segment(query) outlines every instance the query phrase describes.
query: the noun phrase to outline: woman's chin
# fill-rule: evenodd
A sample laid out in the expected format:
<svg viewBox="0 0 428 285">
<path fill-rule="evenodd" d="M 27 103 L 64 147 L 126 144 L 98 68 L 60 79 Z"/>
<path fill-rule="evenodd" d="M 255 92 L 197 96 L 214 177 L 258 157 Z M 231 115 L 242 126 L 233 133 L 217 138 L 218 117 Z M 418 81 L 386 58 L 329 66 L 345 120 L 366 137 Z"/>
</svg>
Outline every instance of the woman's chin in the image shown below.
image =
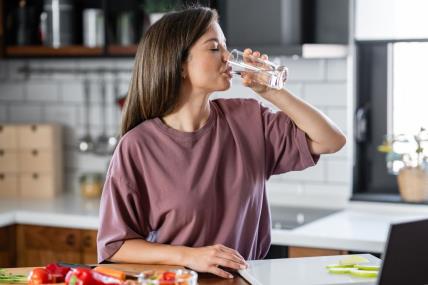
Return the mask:
<svg viewBox="0 0 428 285">
<path fill-rule="evenodd" d="M 216 91 L 224 91 L 230 89 L 231 85 L 231 80 L 229 80 L 225 82 L 220 86 L 219 85 L 219 89 Z"/>
</svg>

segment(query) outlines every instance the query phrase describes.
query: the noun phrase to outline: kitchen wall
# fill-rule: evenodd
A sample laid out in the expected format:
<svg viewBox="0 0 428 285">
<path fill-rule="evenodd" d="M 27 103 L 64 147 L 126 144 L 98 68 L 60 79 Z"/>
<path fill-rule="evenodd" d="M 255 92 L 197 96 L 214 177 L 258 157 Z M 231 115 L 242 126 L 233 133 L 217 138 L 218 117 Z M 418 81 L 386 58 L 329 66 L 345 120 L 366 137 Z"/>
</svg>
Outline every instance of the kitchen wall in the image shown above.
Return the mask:
<svg viewBox="0 0 428 285">
<path fill-rule="evenodd" d="M 132 69 L 133 59 L 107 59 L 102 60 L 76 59 L 56 60 L 0 60 L 0 123 L 40 123 L 55 122 L 64 126 L 65 187 L 66 191 L 79 193 L 79 175 L 89 172 L 105 172 L 109 162 L 109 157 L 80 153 L 77 148 L 78 139 L 84 134 L 83 91 L 83 74 L 34 74 L 27 76 L 18 70 L 24 66 L 36 68 L 92 68 L 99 67 Z M 350 197 L 350 161 L 349 146 L 335 154 L 322 156 L 317 166 L 302 171 L 273 176 L 268 184 L 268 192 L 271 203 L 282 204 L 314 205 L 320 207 L 341 207 Z M 333 120 L 347 134 L 347 96 L 346 59 L 307 59 L 277 58 L 273 60 L 288 66 L 290 73 L 288 87 L 293 93 L 317 107 Z M 99 85 L 100 79 L 99 75 L 90 75 L 91 83 L 91 124 L 91 135 L 95 138 L 100 134 L 102 127 Z M 119 109 L 114 103 L 112 76 L 108 74 L 107 79 L 108 118 L 107 123 L 108 135 L 117 133 L 119 126 Z M 253 92 L 234 81 L 233 87 L 226 92 L 213 94 L 213 97 L 257 97 Z M 120 76 L 120 92 L 126 94 L 131 73 L 124 73 Z"/>
</svg>

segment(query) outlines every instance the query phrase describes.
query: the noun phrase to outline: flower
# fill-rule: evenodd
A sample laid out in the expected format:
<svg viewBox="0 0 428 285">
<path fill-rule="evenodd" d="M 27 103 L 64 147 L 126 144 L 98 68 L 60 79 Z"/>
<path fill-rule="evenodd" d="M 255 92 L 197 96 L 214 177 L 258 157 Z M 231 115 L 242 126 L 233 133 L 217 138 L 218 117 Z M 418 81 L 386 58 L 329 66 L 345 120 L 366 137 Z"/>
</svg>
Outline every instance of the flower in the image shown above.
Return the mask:
<svg viewBox="0 0 428 285">
<path fill-rule="evenodd" d="M 421 127 L 418 133 L 415 135 L 410 136 L 405 134 L 393 135 L 386 135 L 382 144 L 377 147 L 378 152 L 386 153 L 386 160 L 388 171 L 392 174 L 398 174 L 403 167 L 418 167 L 428 171 L 428 147 L 424 147 L 428 144 L 428 133 L 426 129 Z"/>
</svg>

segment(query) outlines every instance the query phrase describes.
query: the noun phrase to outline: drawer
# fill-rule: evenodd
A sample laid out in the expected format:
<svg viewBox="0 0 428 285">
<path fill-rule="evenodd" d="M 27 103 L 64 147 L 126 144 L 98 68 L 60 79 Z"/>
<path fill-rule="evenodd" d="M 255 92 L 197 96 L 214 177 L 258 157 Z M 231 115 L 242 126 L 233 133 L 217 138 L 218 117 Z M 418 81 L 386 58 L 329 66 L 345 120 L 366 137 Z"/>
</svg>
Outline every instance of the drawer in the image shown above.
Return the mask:
<svg viewBox="0 0 428 285">
<path fill-rule="evenodd" d="M 6 173 L 1 173 L 0 171 L 0 197 L 3 198 L 15 198 L 19 197 L 18 182 L 18 178 L 16 174 Z"/>
<path fill-rule="evenodd" d="M 18 153 L 19 167 L 20 171 L 24 173 L 33 172 L 42 172 L 40 173 L 53 172 L 55 169 L 55 165 L 54 155 L 55 155 L 53 151 L 41 150 L 36 149 L 30 150 L 24 149 L 26 150 L 22 150 Z"/>
<path fill-rule="evenodd" d="M 9 125 L 0 125 L 0 149 L 16 149 L 18 145 L 17 140 L 18 133 L 17 128 L 17 126 Z"/>
<path fill-rule="evenodd" d="M 21 125 L 18 129 L 18 142 L 19 148 L 30 149 L 52 149 L 55 147 L 62 147 L 56 144 L 59 144 L 60 138 L 59 127 L 52 125 Z"/>
<path fill-rule="evenodd" d="M 21 174 L 18 181 L 19 185 L 19 192 L 21 197 L 26 198 L 50 198 L 55 196 L 57 189 L 56 185 L 55 180 L 52 174 L 33 172 L 35 173 Z"/>
<path fill-rule="evenodd" d="M 14 150 L 8 149 L 4 149 L 0 148 L 0 173 L 16 173 L 18 170 L 18 156 L 16 151 Z"/>
</svg>

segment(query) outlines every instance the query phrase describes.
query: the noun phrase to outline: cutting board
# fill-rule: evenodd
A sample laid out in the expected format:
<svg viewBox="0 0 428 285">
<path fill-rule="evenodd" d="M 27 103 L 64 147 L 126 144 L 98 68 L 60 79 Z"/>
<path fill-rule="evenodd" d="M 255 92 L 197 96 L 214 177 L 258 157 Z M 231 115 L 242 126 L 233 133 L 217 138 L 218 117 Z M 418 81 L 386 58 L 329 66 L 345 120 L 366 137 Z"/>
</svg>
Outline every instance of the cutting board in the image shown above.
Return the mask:
<svg viewBox="0 0 428 285">
<path fill-rule="evenodd" d="M 310 257 L 279 259 L 248 261 L 250 268 L 238 271 L 243 278 L 253 285 L 272 284 L 314 285 L 346 285 L 350 284 L 355 285 L 372 285 L 376 284 L 376 278 L 361 278 L 352 276 L 348 274 L 332 274 L 327 271 L 326 266 L 330 264 L 336 264 L 345 257 L 341 255 L 334 256 Z M 369 254 L 358 254 L 369 260 L 371 265 L 380 265 L 381 260 Z"/>
</svg>

